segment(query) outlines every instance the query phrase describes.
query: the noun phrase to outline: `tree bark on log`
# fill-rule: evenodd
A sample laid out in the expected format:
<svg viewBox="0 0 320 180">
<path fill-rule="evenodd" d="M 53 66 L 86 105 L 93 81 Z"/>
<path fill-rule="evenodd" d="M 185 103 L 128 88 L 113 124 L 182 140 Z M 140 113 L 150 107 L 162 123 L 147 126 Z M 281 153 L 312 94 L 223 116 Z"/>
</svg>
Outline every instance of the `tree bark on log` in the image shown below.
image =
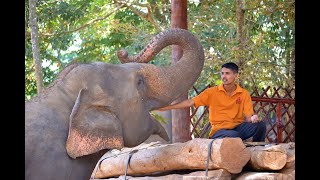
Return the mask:
<svg viewBox="0 0 320 180">
<path fill-rule="evenodd" d="M 240 173 L 242 169 L 248 162 L 250 158 L 250 153 L 240 138 L 232 138 L 214 139 L 216 140 L 209 139 L 198 138 L 182 143 L 176 143 L 163 145 L 159 145 L 156 147 L 142 148 L 145 144 L 139 147 L 131 148 L 131 150 L 137 150 L 132 154 L 129 165 L 128 163 L 127 175 L 149 175 L 158 172 L 164 172 L 174 170 L 182 170 L 186 169 L 201 170 L 205 170 L 207 161 L 209 143 L 212 141 L 210 157 L 208 169 L 212 170 L 217 169 L 224 169 L 233 174 Z M 125 174 L 129 156 L 127 147 L 126 153 L 122 150 L 116 154 L 110 154 L 101 158 L 93 172 L 92 177 L 97 178 L 103 178 L 119 176 Z"/>
<path fill-rule="evenodd" d="M 295 142 L 288 142 L 290 143 L 286 143 L 280 144 L 285 148 L 287 156 L 287 160 L 286 164 L 283 169 L 294 169 L 295 167 Z"/>
<path fill-rule="evenodd" d="M 222 180 L 231 180 L 231 174 L 227 171 L 223 169 L 219 169 L 217 170 L 212 170 L 208 171 L 208 177 L 206 177 L 206 172 L 204 171 L 198 171 L 185 175 L 182 176 L 182 179 L 185 180 L 199 180 L 203 179 L 205 180 L 209 179 Z"/>
<path fill-rule="evenodd" d="M 227 171 L 223 169 L 219 169 L 217 170 L 212 170 L 208 171 L 208 177 L 205 176 L 206 172 L 204 171 L 195 171 L 190 173 L 182 174 L 178 173 L 178 172 L 170 174 L 163 175 L 157 176 L 141 176 L 143 177 L 135 176 L 126 176 L 126 179 L 129 180 L 203 180 L 208 180 L 212 179 L 217 180 L 231 180 L 231 174 Z M 124 175 L 123 175 L 116 178 L 109 178 L 106 180 L 122 180 L 124 179 Z M 92 179 L 95 180 L 103 180 L 101 179 Z"/>
<path fill-rule="evenodd" d="M 291 168 L 285 169 L 285 168 L 277 172 L 285 175 L 286 175 L 290 177 L 292 177 L 292 179 L 295 179 L 295 168 Z"/>
<path fill-rule="evenodd" d="M 285 148 L 283 145 L 279 144 L 280 145 L 272 145 L 267 147 L 263 146 L 246 147 L 251 152 L 251 157 L 247 165 L 249 168 L 257 171 L 272 170 L 279 170 L 283 168 L 286 165 L 287 161 L 287 156 Z"/>
<path fill-rule="evenodd" d="M 295 178 L 295 177 L 291 175 L 285 174 L 274 172 L 275 173 L 265 172 L 245 172 L 243 173 L 242 173 L 237 177 L 233 179 L 238 180 L 294 180 Z"/>
</svg>

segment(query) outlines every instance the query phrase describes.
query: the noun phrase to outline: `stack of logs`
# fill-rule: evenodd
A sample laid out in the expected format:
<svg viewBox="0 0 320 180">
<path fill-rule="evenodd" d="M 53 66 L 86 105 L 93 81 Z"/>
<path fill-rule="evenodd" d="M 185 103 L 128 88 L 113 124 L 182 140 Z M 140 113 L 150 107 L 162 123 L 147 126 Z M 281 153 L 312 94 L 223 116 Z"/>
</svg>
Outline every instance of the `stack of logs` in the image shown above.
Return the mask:
<svg viewBox="0 0 320 180">
<path fill-rule="evenodd" d="M 120 150 L 112 150 L 108 152 L 100 159 L 92 173 L 91 179 L 115 179 L 154 180 L 152 179 L 176 180 L 217 179 L 222 180 L 267 179 L 286 179 L 290 180 L 295 179 L 295 143 L 265 144 L 261 145 L 252 143 L 248 144 L 239 138 L 208 139 L 200 138 L 196 138 L 184 143 L 175 143 L 169 144 L 162 141 L 157 141 L 145 142 L 140 145 L 133 148 L 124 148 Z"/>
</svg>

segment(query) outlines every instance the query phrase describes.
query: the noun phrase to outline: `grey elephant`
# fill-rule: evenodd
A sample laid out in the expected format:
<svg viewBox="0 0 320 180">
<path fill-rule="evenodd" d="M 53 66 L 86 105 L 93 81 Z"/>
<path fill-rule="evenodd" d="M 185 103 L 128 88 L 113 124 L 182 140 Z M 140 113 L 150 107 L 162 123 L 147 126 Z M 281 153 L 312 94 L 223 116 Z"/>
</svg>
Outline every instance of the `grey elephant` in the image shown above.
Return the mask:
<svg viewBox="0 0 320 180">
<path fill-rule="evenodd" d="M 187 92 L 192 86 L 199 76 L 204 64 L 204 55 L 203 48 L 197 38 L 187 30 L 179 29 L 169 29 L 156 35 L 147 46 L 137 55 L 131 56 L 124 50 L 118 51 L 118 57 L 123 64 L 118 65 L 99 62 L 87 64 L 72 64 L 62 70 L 57 79 L 44 90 L 43 94 L 35 97 L 25 103 L 25 179 L 30 180 L 46 179 L 63 180 L 67 179 L 78 180 L 88 180 L 97 162 L 104 153 L 111 149 L 119 149 L 123 147 L 132 147 L 140 144 L 153 134 L 157 134 L 166 140 L 169 140 L 165 130 L 160 123 L 150 115 L 150 111 L 169 104 L 183 93 Z M 182 47 L 183 55 L 178 62 L 166 67 L 158 67 L 148 63 L 156 54 L 169 45 L 178 45 Z"/>
</svg>

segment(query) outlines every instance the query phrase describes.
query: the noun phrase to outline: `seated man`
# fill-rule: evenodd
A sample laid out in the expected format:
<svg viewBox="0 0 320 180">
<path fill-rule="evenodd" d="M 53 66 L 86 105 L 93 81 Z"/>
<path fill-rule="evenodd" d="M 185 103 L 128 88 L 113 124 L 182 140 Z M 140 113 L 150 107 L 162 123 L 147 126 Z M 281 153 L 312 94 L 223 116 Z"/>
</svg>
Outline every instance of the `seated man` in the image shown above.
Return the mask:
<svg viewBox="0 0 320 180">
<path fill-rule="evenodd" d="M 200 106 L 209 106 L 209 120 L 212 127 L 209 135 L 210 139 L 228 137 L 239 137 L 243 140 L 245 140 L 252 137 L 252 141 L 257 142 L 265 142 L 266 126 L 264 122 L 260 120 L 256 114 L 254 114 L 252 102 L 250 94 L 236 83 L 236 79 L 238 76 L 238 66 L 234 63 L 230 62 L 222 65 L 221 70 L 221 74 L 222 84 L 205 90 L 197 96 L 187 100 L 158 109 L 160 111 L 190 107 L 194 105 L 196 108 Z"/>
</svg>

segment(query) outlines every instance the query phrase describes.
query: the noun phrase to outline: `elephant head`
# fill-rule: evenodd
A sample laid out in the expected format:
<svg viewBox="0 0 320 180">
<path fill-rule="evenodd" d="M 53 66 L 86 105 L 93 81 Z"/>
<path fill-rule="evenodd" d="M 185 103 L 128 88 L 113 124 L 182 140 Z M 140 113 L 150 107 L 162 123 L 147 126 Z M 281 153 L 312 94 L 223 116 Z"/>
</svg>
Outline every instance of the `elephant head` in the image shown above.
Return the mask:
<svg viewBox="0 0 320 180">
<path fill-rule="evenodd" d="M 192 86 L 199 76 L 204 64 L 204 55 L 203 48 L 196 37 L 186 30 L 182 29 L 169 29 L 155 36 L 151 41 L 138 55 L 132 56 L 128 56 L 128 52 L 124 50 L 118 51 L 118 57 L 123 64 L 118 65 L 108 64 L 100 62 L 80 65 L 69 72 L 65 79 L 65 86 L 77 96 L 75 103 L 70 116 L 69 129 L 67 141 L 67 152 L 73 158 L 93 153 L 103 149 L 120 148 L 124 146 L 129 147 L 135 146 L 143 142 L 152 134 L 158 134 L 166 140 L 169 140 L 165 130 L 150 114 L 150 111 L 169 104 L 183 93 L 187 92 Z M 156 54 L 169 45 L 179 45 L 183 50 L 183 55 L 178 62 L 167 67 L 158 67 L 151 64 L 147 64 Z"/>
</svg>

